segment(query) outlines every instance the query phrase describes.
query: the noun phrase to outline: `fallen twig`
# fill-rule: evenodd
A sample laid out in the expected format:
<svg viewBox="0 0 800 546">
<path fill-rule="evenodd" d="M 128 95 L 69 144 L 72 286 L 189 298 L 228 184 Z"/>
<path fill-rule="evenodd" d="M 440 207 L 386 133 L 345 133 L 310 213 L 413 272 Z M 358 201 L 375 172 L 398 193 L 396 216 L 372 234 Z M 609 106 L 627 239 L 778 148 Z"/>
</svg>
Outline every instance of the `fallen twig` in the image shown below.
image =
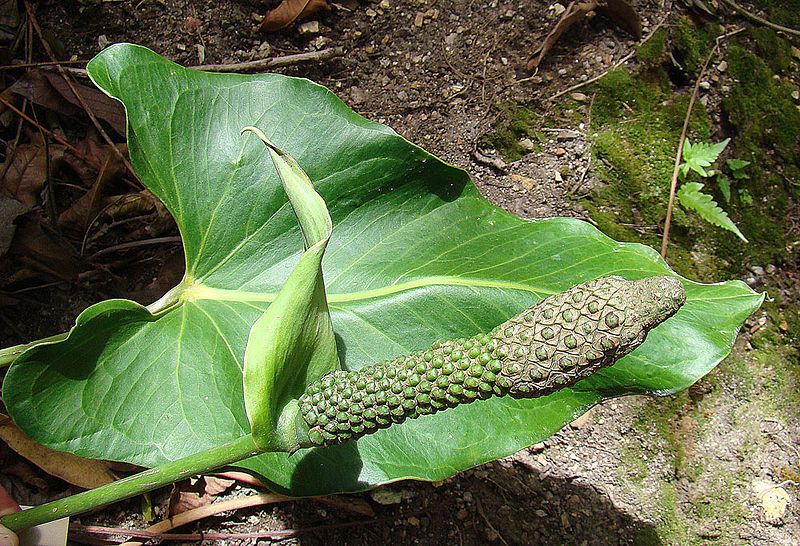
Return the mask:
<svg viewBox="0 0 800 546">
<path fill-rule="evenodd" d="M 132 537 L 150 539 L 159 539 L 165 541 L 237 540 L 252 539 L 261 539 L 284 540 L 308 533 L 317 532 L 326 532 L 331 530 L 377 524 L 385 521 L 399 519 L 422 513 L 422 510 L 404 514 L 372 519 L 322 525 L 298 529 L 273 530 L 245 533 L 221 533 L 217 532 L 199 533 L 162 533 L 139 530 L 75 524 L 70 524 L 70 532 L 86 536 L 91 536 L 95 535 L 106 536 Z"/>
<path fill-rule="evenodd" d="M 0 71 L 4 71 L 16 69 L 38 68 L 74 64 L 85 64 L 89 61 L 83 60 L 68 60 L 64 61 L 55 61 L 33 62 L 28 62 L 16 64 L 0 65 Z"/>
<path fill-rule="evenodd" d="M 288 501 L 294 499 L 282 495 L 271 493 L 259 493 L 259 494 L 236 498 L 199 507 L 179 514 L 148 527 L 145 531 L 153 533 L 165 533 L 181 526 L 224 512 L 245 508 Z M 123 543 L 123 546 L 141 546 L 142 542 L 132 541 Z"/>
<path fill-rule="evenodd" d="M 98 132 L 122 162 L 128 172 L 134 180 L 137 178 L 132 166 L 128 160 L 107 134 L 101 125 L 93 112 L 71 80 L 63 66 L 56 64 L 56 68 L 69 88 L 89 117 Z M 51 61 L 56 62 L 57 60 L 47 40 L 45 39 L 36 19 L 33 8 L 30 2 L 26 1 L 25 6 L 29 19 Z"/>
<path fill-rule="evenodd" d="M 672 213 L 674 203 L 683 148 L 693 108 L 699 92 L 700 84 L 710 62 L 719 49 L 721 42 L 726 39 L 743 31 L 745 28 L 739 28 L 728 33 L 718 36 L 715 41 L 715 45 L 710 52 L 697 76 L 684 121 L 678 145 L 671 182 L 669 198 L 662 240 L 661 253 L 662 258 L 666 258 L 666 254 L 669 237 L 669 233 Z"/>
<path fill-rule="evenodd" d="M 343 56 L 345 52 L 344 47 L 334 47 L 316 51 L 289 55 L 239 63 L 223 64 L 209 64 L 188 66 L 189 68 L 211 72 L 222 72 L 241 73 L 285 67 L 308 62 L 321 61 Z M 77 77 L 89 78 L 86 69 L 66 67 L 60 67 L 60 69 Z"/>
<path fill-rule="evenodd" d="M 56 133 L 44 127 L 19 109 L 1 95 L 0 96 L 0 102 L 30 124 L 46 134 L 54 140 L 63 145 L 75 155 L 97 169 L 100 169 L 100 164 L 88 156 L 84 154 Z"/>
<path fill-rule="evenodd" d="M 193 66 L 190 68 L 201 70 L 215 72 L 248 72 L 274 68 L 284 67 L 306 62 L 326 60 L 342 56 L 344 55 L 344 47 L 334 47 L 317 51 L 300 53 L 284 56 L 239 63 L 229 64 L 209 64 Z"/>
<path fill-rule="evenodd" d="M 784 32 L 796 36 L 800 36 L 800 30 L 795 29 L 783 26 L 772 22 L 748 11 L 732 0 L 723 0 L 723 2 L 742 15 L 762 25 L 766 26 L 775 30 Z"/>
<path fill-rule="evenodd" d="M 472 155 L 477 162 L 491 167 L 505 174 L 507 165 L 502 159 L 489 157 L 483 154 L 475 148 Z"/>
<path fill-rule="evenodd" d="M 166 236 L 123 243 L 102 249 L 92 255 L 88 258 L 90 261 L 106 254 L 122 250 L 144 246 L 164 244 L 175 243 L 180 243 L 182 240 L 180 236 Z"/>
</svg>

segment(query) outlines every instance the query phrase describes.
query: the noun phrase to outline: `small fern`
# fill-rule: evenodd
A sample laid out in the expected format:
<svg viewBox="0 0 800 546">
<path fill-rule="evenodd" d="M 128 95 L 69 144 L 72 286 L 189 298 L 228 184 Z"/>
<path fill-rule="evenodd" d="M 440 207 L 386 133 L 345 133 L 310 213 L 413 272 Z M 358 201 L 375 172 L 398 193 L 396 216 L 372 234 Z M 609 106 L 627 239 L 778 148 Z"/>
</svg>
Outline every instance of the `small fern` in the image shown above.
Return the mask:
<svg viewBox="0 0 800 546">
<path fill-rule="evenodd" d="M 723 209 L 721 209 L 711 196 L 701 192 L 704 185 L 695 181 L 682 184 L 677 193 L 680 203 L 684 208 L 692 210 L 696 212 L 706 221 L 712 224 L 730 231 L 734 233 L 745 242 L 749 242 L 747 240 Z"/>
<path fill-rule="evenodd" d="M 684 145 L 682 154 L 684 162 L 681 166 L 681 173 L 685 178 L 690 169 L 705 178 L 709 177 L 713 175 L 713 171 L 707 171 L 706 168 L 711 167 L 730 141 L 730 137 L 718 143 L 712 145 L 701 141 L 693 144 L 687 139 Z"/>
</svg>

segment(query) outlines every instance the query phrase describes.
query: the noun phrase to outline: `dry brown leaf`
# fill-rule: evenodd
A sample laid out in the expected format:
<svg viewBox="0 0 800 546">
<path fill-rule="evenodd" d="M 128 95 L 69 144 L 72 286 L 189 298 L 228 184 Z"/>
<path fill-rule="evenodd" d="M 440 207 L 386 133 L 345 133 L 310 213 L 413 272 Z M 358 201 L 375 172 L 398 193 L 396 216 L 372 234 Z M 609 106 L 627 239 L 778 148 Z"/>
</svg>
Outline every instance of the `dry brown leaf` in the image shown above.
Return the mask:
<svg viewBox="0 0 800 546">
<path fill-rule="evenodd" d="M 106 462 L 82 458 L 74 455 L 53 450 L 35 442 L 16 427 L 9 417 L 0 414 L 0 438 L 8 444 L 11 449 L 49 474 L 62 479 L 74 485 L 89 489 L 98 487 L 113 482 L 116 478 Z"/>
<path fill-rule="evenodd" d="M 604 0 L 601 4 L 598 11 L 637 39 L 641 39 L 642 35 L 642 30 L 641 21 L 638 13 L 626 0 Z"/>
<path fill-rule="evenodd" d="M 101 165 L 105 158 L 108 152 L 106 144 L 100 142 L 99 137 L 91 127 L 86 138 L 74 144 L 75 147 L 84 157 L 75 156 L 71 151 L 67 150 L 64 155 L 64 161 L 80 178 L 88 188 L 95 182 L 97 175 L 97 167 L 87 162 L 85 158 L 89 158 L 97 165 Z"/>
<path fill-rule="evenodd" d="M 26 212 L 30 209 L 15 199 L 10 198 L 0 197 L 0 257 L 10 248 L 16 228 L 14 221 L 19 216 Z"/>
<path fill-rule="evenodd" d="M 173 517 L 184 512 L 208 505 L 213 501 L 213 497 L 190 491 L 183 491 L 176 487 L 170 496 L 168 506 L 168 511 L 169 517 Z"/>
<path fill-rule="evenodd" d="M 7 160 L 0 168 L 0 172 L 6 172 L 5 176 L 0 182 L 0 196 L 9 197 L 15 199 L 27 207 L 31 207 L 37 204 L 39 195 L 47 179 L 48 151 L 50 155 L 49 162 L 51 176 L 55 172 L 63 159 L 64 153 L 64 146 L 52 144 L 46 148 L 42 145 L 32 143 L 19 145 L 14 152 L 9 154 Z"/>
<path fill-rule="evenodd" d="M 43 491 L 47 489 L 47 482 L 34 472 L 32 468 L 23 462 L 18 462 L 18 463 L 3 467 L 3 473 L 17 478 L 26 484 L 34 487 L 39 491 Z"/>
<path fill-rule="evenodd" d="M 587 0 L 585 1 L 574 1 L 570 3 L 554 27 L 542 43 L 534 52 L 527 65 L 528 70 L 532 70 L 537 67 L 565 31 L 594 11 L 601 13 L 637 38 L 641 37 L 642 32 L 640 18 L 635 9 L 625 0 Z"/>
<path fill-rule="evenodd" d="M 44 225 L 35 218 L 25 217 L 21 218 L 8 254 L 16 256 L 21 264 L 39 273 L 43 273 L 59 280 L 72 281 L 83 271 L 87 269 L 74 247 L 64 237 L 54 230 Z"/>
<path fill-rule="evenodd" d="M 108 197 L 104 198 L 104 215 L 110 218 L 116 219 L 137 214 L 147 214 L 157 210 L 156 199 L 153 195 L 143 190 L 142 192 Z"/>
<path fill-rule="evenodd" d="M 37 104 L 66 115 L 73 115 L 83 110 L 81 103 L 61 75 L 47 70 L 32 70 L 21 78 L 10 87 L 10 91 L 28 99 Z M 125 135 L 126 121 L 124 110 L 121 104 L 95 88 L 75 82 L 71 82 L 88 107 L 92 110 L 96 117 L 107 122 L 112 129 L 120 135 Z"/>
<path fill-rule="evenodd" d="M 283 0 L 277 7 L 266 14 L 258 30 L 262 32 L 270 32 L 279 30 L 285 28 L 297 20 L 305 17 L 321 9 L 327 10 L 331 9 L 327 0 Z"/>
<path fill-rule="evenodd" d="M 224 492 L 236 483 L 236 480 L 219 478 L 212 476 L 203 476 L 204 486 L 204 490 L 206 494 L 215 497 Z"/>
<path fill-rule="evenodd" d="M 96 181 L 89 191 L 73 203 L 71 207 L 63 212 L 58 219 L 58 226 L 64 229 L 83 233 L 102 208 L 103 204 L 102 197 L 103 192 L 108 183 L 117 179 L 125 173 L 125 166 L 115 152 L 109 147 Z"/>
</svg>

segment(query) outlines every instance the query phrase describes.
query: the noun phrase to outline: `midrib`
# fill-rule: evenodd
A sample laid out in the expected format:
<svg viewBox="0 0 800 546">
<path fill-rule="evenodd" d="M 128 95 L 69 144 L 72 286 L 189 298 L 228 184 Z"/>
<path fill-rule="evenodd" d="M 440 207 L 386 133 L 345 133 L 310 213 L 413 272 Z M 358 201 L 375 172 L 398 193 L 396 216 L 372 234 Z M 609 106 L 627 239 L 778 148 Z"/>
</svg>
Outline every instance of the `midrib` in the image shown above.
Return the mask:
<svg viewBox="0 0 800 546">
<path fill-rule="evenodd" d="M 503 289 L 528 292 L 540 296 L 544 296 L 556 293 L 551 290 L 535 287 L 512 281 L 506 281 L 462 278 L 450 276 L 432 276 L 368 290 L 344 293 L 328 293 L 328 299 L 329 303 L 340 303 L 365 300 L 387 296 L 410 290 L 436 286 L 458 286 Z M 193 284 L 184 288 L 179 299 L 186 301 L 194 301 L 211 299 L 215 300 L 249 302 L 273 302 L 277 294 L 273 292 L 267 293 L 215 288 L 199 284 Z"/>
</svg>

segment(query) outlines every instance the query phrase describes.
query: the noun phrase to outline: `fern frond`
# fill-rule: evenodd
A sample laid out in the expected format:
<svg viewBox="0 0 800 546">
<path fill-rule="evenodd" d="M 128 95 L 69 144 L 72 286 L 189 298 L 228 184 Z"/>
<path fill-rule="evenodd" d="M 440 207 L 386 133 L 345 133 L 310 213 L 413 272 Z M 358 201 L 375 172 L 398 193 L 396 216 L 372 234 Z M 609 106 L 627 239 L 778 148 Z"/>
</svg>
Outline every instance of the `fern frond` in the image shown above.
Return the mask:
<svg viewBox="0 0 800 546">
<path fill-rule="evenodd" d="M 695 182 L 683 184 L 678 190 L 677 195 L 682 206 L 687 209 L 693 210 L 699 214 L 705 221 L 734 233 L 745 242 L 749 242 L 729 217 L 725 211 L 721 209 L 711 196 L 700 192 L 703 188 L 703 184 Z"/>
</svg>

